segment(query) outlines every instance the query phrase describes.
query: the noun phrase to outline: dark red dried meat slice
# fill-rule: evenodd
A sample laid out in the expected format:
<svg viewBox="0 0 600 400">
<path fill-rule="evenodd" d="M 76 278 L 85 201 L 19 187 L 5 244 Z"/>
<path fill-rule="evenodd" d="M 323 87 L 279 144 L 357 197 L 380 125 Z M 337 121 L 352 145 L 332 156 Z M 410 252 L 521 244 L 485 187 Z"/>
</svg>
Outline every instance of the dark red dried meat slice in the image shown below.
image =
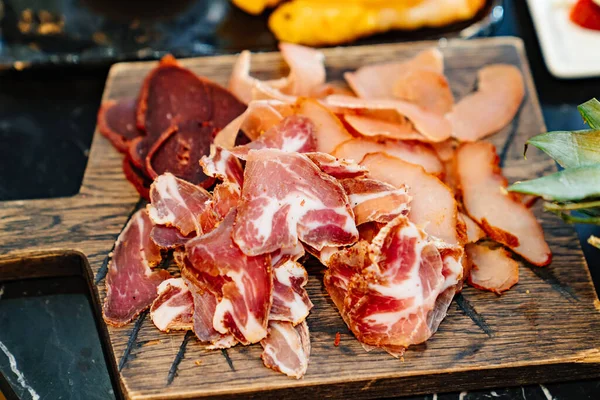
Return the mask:
<svg viewBox="0 0 600 400">
<path fill-rule="evenodd" d="M 136 122 L 136 107 L 137 103 L 135 99 L 123 99 L 119 100 L 110 100 L 103 103 L 99 110 L 97 118 L 97 123 L 99 131 L 113 144 L 118 151 L 123 152 L 127 152 L 130 141 L 137 137 L 142 135 L 141 131 L 137 129 Z"/>
<path fill-rule="evenodd" d="M 143 199 L 149 200 L 149 190 L 152 180 L 148 179 L 141 170 L 132 163 L 130 158 L 126 156 L 123 160 L 123 169 L 125 176 L 132 184 L 138 192 Z"/>
</svg>

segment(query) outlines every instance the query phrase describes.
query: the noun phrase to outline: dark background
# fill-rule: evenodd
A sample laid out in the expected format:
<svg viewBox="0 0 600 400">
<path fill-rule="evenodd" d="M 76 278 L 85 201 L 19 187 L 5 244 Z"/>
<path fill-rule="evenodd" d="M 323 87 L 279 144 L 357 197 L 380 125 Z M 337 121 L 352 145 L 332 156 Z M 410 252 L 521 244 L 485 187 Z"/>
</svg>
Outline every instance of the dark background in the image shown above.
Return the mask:
<svg viewBox="0 0 600 400">
<path fill-rule="evenodd" d="M 0 72 L 0 201 L 70 196 L 78 192 L 86 164 L 108 66 L 91 66 L 70 65 Z M 40 395 L 49 399 L 110 398 L 112 394 L 91 315 L 84 312 L 88 299 L 82 293 L 45 297 L 41 292 L 36 297 L 6 298 L 0 303 L 0 342 L 11 348 L 27 379 Z M 505 0 L 504 19 L 492 34 L 496 36 L 519 36 L 524 40 L 547 127 L 551 130 L 583 129 L 583 123 L 576 109 L 577 105 L 593 97 L 600 97 L 600 78 L 564 81 L 553 78 L 545 67 L 530 16 L 524 1 Z M 526 398 L 531 399 L 600 399 L 600 380 L 562 384 L 552 384 L 474 392 L 436 395 L 438 399 Z M 597 290 L 600 284 L 600 252 L 584 242 L 591 232 L 600 233 L 600 228 L 581 226 L 578 231 Z M 16 383 L 4 354 L 0 351 L 0 370 L 8 381 Z M 36 345 L 44 348 L 37 359 L 31 355 Z M 12 287 L 11 291 L 18 292 L 19 288 Z"/>
</svg>

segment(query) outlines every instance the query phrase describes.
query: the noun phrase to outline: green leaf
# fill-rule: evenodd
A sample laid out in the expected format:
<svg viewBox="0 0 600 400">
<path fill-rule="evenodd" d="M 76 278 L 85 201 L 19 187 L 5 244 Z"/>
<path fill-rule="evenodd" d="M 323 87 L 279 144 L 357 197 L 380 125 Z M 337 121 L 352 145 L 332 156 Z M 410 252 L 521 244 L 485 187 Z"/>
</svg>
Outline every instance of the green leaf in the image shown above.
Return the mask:
<svg viewBox="0 0 600 400">
<path fill-rule="evenodd" d="M 546 153 L 562 166 L 566 168 L 590 165 L 600 163 L 600 130 L 587 130 L 583 131 L 558 131 L 541 134 L 533 137 L 527 141 L 526 146 L 530 144 L 538 148 Z"/>
<path fill-rule="evenodd" d="M 544 177 L 522 182 L 518 182 L 507 188 L 510 191 L 541 196 L 546 200 L 563 202 L 576 201 L 596 197 L 600 197 L 600 164 L 596 165 L 566 169 Z"/>
<path fill-rule="evenodd" d="M 547 210 L 559 216 L 564 221 L 568 223 L 575 224 L 587 224 L 600 225 L 600 218 L 580 215 L 575 215 L 566 213 L 559 211 Z"/>
<path fill-rule="evenodd" d="M 600 129 L 600 102 L 594 98 L 578 106 L 578 109 L 584 120 L 592 129 Z"/>
</svg>

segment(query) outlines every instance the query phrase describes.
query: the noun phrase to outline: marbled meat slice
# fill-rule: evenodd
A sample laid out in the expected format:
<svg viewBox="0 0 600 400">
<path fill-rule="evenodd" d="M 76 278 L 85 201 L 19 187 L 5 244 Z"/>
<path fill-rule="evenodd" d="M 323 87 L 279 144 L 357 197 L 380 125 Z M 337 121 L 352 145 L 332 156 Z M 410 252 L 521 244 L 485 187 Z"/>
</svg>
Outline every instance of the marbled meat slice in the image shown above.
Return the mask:
<svg viewBox="0 0 600 400">
<path fill-rule="evenodd" d="M 158 287 L 158 296 L 151 305 L 150 312 L 150 316 L 155 326 L 161 331 L 168 332 L 171 330 L 191 330 L 193 326 L 194 303 L 192 294 L 189 290 L 182 278 L 173 278 L 163 281 Z"/>
<path fill-rule="evenodd" d="M 311 120 L 306 117 L 298 115 L 292 115 L 285 118 L 276 125 L 273 126 L 255 140 L 245 145 L 234 147 L 231 151 L 234 155 L 240 158 L 245 159 L 249 151 L 270 148 L 278 149 L 283 151 L 304 153 L 316 151 L 317 146 L 317 142 L 315 134 L 315 127 Z"/>
<path fill-rule="evenodd" d="M 260 341 L 267 335 L 267 323 L 272 301 L 272 291 L 273 287 L 270 255 L 250 256 L 244 254 L 232 239 L 233 227 L 236 211 L 232 210 L 220 224 L 212 231 L 202 236 L 197 237 L 186 244 L 186 252 L 192 268 L 201 274 L 202 278 L 212 292 L 216 294 L 219 299 L 215 312 L 213 323 L 214 329 L 223 334 L 231 333 L 239 342 L 246 345 Z"/>
<path fill-rule="evenodd" d="M 506 249 L 499 247 L 494 249 L 482 244 L 470 244 L 465 247 L 472 266 L 468 280 L 469 284 L 474 287 L 483 290 L 491 291 L 497 294 L 501 294 L 509 289 L 518 282 L 519 274 L 519 266 L 517 262 L 512 259 L 510 254 Z"/>
<path fill-rule="evenodd" d="M 103 103 L 100 108 L 98 113 L 97 120 L 98 130 L 108 139 L 109 139 L 116 149 L 121 152 L 127 152 L 130 141 L 137 137 L 142 136 L 143 132 L 138 129 L 136 123 L 136 99 L 121 99 L 119 100 L 109 100 Z"/>
<path fill-rule="evenodd" d="M 187 236 L 194 231 L 197 235 L 201 235 L 206 231 L 212 229 L 214 222 L 209 214 L 211 196 L 205 189 L 178 178 L 169 173 L 165 173 L 157 178 L 151 186 L 150 193 L 151 203 L 147 206 L 148 214 L 154 224 L 175 227 L 179 230 L 182 235 Z"/>
<path fill-rule="evenodd" d="M 533 264 L 540 266 L 548 265 L 551 261 L 552 254 L 545 240 L 542 228 L 530 209 L 523 205 L 518 198 L 506 191 L 507 181 L 500 171 L 499 160 L 494 147 L 491 143 L 481 142 L 463 144 L 458 150 L 456 158 L 458 180 L 464 206 L 468 214 L 487 234 L 490 238 L 507 246 Z"/>
<path fill-rule="evenodd" d="M 236 183 L 225 181 L 215 186 L 213 193 L 213 198 L 211 206 L 213 212 L 217 218 L 217 222 L 223 219 L 232 209 L 236 208 L 241 198 L 241 187 Z"/>
<path fill-rule="evenodd" d="M 311 348 L 308 327 L 305 321 L 295 326 L 289 322 L 273 321 L 269 321 L 269 333 L 267 337 L 261 341 L 263 352 L 261 357 L 265 366 L 288 376 L 298 379 L 302 378 L 306 372 L 308 365 Z"/>
<path fill-rule="evenodd" d="M 191 233 L 187 236 L 182 235 L 179 230 L 175 227 L 168 226 L 164 225 L 155 225 L 152 229 L 150 233 L 150 238 L 156 245 L 162 249 L 167 250 L 182 247 L 191 239 L 196 236 L 195 231 Z"/>
<path fill-rule="evenodd" d="M 405 119 L 400 119 L 400 121 L 388 121 L 384 119 L 363 115 L 347 114 L 343 114 L 343 118 L 347 125 L 359 135 L 371 138 L 375 140 L 382 139 L 427 141 L 425 137 L 415 130 L 411 123 Z"/>
<path fill-rule="evenodd" d="M 206 175 L 216 178 L 222 181 L 228 181 L 233 183 L 237 183 L 241 188 L 243 184 L 243 168 L 238 158 L 229 151 L 216 145 L 212 145 L 209 156 L 204 156 L 200 159 L 200 163 Z"/>
<path fill-rule="evenodd" d="M 386 182 L 396 187 L 406 186 L 412 198 L 410 210 L 408 218 L 430 235 L 438 238 L 452 245 L 461 244 L 465 242 L 464 233 L 459 229 L 458 206 L 451 189 L 434 176 L 427 173 L 422 167 L 408 163 L 384 153 L 374 153 L 366 156 L 361 163 L 369 169 L 372 178 Z"/>
<path fill-rule="evenodd" d="M 383 152 L 389 155 L 400 159 L 409 163 L 422 166 L 425 171 L 438 177 L 442 177 L 444 173 L 444 166 L 437 156 L 435 152 L 429 144 L 413 141 L 397 141 L 389 140 L 382 142 L 378 142 L 360 138 L 355 138 L 340 144 L 332 153 L 335 157 L 353 160 L 360 163 L 366 155 L 370 153 Z"/>
<path fill-rule="evenodd" d="M 162 259 L 160 248 L 151 241 L 150 234 L 152 223 L 144 209 L 136 212 L 131 218 L 117 240 L 109 266 L 106 281 L 107 292 L 103 307 L 103 316 L 105 321 L 114 326 L 122 326 L 128 323 L 141 312 L 148 308 L 157 297 L 157 289 L 161 282 L 170 278 L 169 272 L 162 269 L 152 271 L 151 267 L 158 265 Z"/>
<path fill-rule="evenodd" d="M 270 253 L 283 247 L 293 247 L 299 240 L 318 250 L 326 246 L 336 246 L 353 244 L 357 239 L 358 234 L 354 221 L 354 217 L 345 192 L 336 179 L 324 173 L 305 155 L 298 153 L 290 153 L 273 149 L 251 150 L 247 158 L 242 195 L 242 200 L 239 205 L 234 232 L 234 240 L 246 255 L 256 255 Z"/>
<path fill-rule="evenodd" d="M 525 88 L 522 74 L 518 68 L 512 65 L 497 64 L 487 66 L 481 69 L 478 74 L 478 87 L 477 91 L 461 99 L 454 107 L 447 117 L 452 124 L 453 136 L 462 141 L 476 141 L 499 131 L 511 122 L 519 109 L 525 94 Z"/>
<path fill-rule="evenodd" d="M 367 174 L 368 170 L 366 168 L 351 160 L 340 159 L 326 153 L 312 152 L 305 155 L 325 173 L 335 178 L 340 179 L 361 177 Z"/>
<path fill-rule="evenodd" d="M 353 208 L 356 224 L 357 226 L 369 222 L 380 222 L 385 223 L 389 222 L 399 215 L 407 215 L 410 209 L 409 205 L 411 198 L 404 186 L 397 188 L 387 183 L 373 179 L 344 179 L 340 181 L 349 198 L 350 203 Z"/>
<path fill-rule="evenodd" d="M 278 265 L 273 266 L 273 302 L 269 317 L 270 320 L 282 321 L 286 321 L 296 325 L 305 320 L 313 306 L 304 287 L 308 281 L 308 275 L 304 267 L 296 261 L 290 260 Z"/>
</svg>

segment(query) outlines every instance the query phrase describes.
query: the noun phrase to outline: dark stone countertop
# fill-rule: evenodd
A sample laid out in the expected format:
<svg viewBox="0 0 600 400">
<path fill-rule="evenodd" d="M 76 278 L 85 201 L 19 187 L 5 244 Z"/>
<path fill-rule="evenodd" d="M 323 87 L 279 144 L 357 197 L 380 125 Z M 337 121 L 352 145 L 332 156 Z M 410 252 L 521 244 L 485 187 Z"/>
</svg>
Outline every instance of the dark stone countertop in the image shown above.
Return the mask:
<svg viewBox="0 0 600 400">
<path fill-rule="evenodd" d="M 77 193 L 84 171 L 108 67 L 69 67 L 3 72 L 0 78 L 0 201 L 68 196 Z M 25 297 L 5 298 L 0 304 L 0 369 L 6 378 L 0 378 L 0 388 L 9 399 L 11 394 L 6 388 L 6 379 L 20 388 L 16 393 L 30 399 L 27 390 L 20 387 L 4 348 L 12 354 L 26 381 L 44 399 L 67 399 L 109 398 L 113 396 L 90 312 L 86 312 L 86 296 L 76 293 L 32 296 L 30 292 Z M 516 36 L 523 37 L 548 130 L 579 129 L 584 126 L 575 106 L 591 98 L 600 96 L 600 79 L 564 81 L 553 78 L 546 69 L 528 11 L 524 1 L 506 0 L 505 5 L 505 19 L 493 34 L 499 36 Z M 525 387 L 433 395 L 414 398 L 447 400 L 454 399 L 600 399 L 600 380 L 580 382 L 534 385 Z M 590 233 L 600 234 L 600 228 L 586 226 L 578 228 L 588 263 L 597 288 L 600 283 L 600 253 L 585 242 Z M 0 283 L 0 294 L 9 289 L 14 293 L 18 288 L 6 288 Z"/>
</svg>

